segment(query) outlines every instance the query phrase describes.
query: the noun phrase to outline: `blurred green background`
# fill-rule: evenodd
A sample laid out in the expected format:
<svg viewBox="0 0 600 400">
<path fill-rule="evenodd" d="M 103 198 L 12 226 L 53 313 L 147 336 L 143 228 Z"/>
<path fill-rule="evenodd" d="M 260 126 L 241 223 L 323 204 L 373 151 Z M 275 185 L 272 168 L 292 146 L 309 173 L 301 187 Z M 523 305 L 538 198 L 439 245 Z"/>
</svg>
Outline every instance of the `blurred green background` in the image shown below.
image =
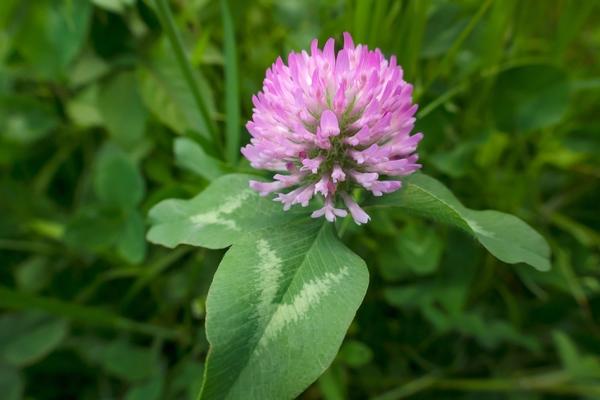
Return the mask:
<svg viewBox="0 0 600 400">
<path fill-rule="evenodd" d="M 600 23 L 597 0 L 400 1 L 286 0 L 233 1 L 171 0 L 174 22 L 194 71 L 186 78 L 161 23 L 152 0 L 1 0 L 0 7 L 0 398 L 5 399 L 195 399 L 207 350 L 203 324 L 205 295 L 223 252 L 184 247 L 172 251 L 145 243 L 146 210 L 165 197 L 190 198 L 223 172 L 249 169 L 237 151 L 222 151 L 223 137 L 249 141 L 244 124 L 251 114 L 251 95 L 261 88 L 264 73 L 277 56 L 308 47 L 312 37 L 341 39 L 341 31 L 351 31 L 355 40 L 397 55 L 420 106 L 417 128 L 426 134 L 419 152 L 425 171 L 444 181 L 468 207 L 496 209 L 518 215 L 544 234 L 553 249 L 553 270 L 544 274 L 524 265 L 503 265 L 463 233 L 413 218 L 401 212 L 375 214 L 367 227 L 347 226 L 342 239 L 366 260 L 371 272 L 370 289 L 335 363 L 301 398 L 305 399 L 503 399 L 600 398 Z M 197 99 L 207 106 L 203 114 Z"/>
</svg>

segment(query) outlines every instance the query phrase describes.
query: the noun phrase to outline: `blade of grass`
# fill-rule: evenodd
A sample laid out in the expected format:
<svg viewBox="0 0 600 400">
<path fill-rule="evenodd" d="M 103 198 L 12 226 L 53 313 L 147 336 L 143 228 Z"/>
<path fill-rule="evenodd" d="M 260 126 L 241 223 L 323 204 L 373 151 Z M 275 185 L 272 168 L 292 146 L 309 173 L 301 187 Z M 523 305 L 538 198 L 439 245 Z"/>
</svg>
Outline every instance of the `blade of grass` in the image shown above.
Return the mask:
<svg viewBox="0 0 600 400">
<path fill-rule="evenodd" d="M 570 254 L 565 250 L 561 248 L 558 248 L 556 254 L 556 264 L 560 272 L 563 276 L 568 285 L 570 291 L 573 297 L 584 311 L 584 312 L 589 313 L 589 303 L 584 289 L 579 278 L 576 274 L 572 267 Z"/>
<path fill-rule="evenodd" d="M 15 310 L 36 309 L 77 322 L 98 327 L 103 327 L 167 339 L 186 341 L 184 333 L 151 324 L 134 321 L 109 312 L 100 308 L 80 305 L 56 299 L 19 292 L 5 287 L 0 287 L 0 307 Z"/>
<path fill-rule="evenodd" d="M 237 60 L 236 48 L 235 29 L 228 2 L 228 0 L 221 0 L 221 7 L 224 39 L 225 77 L 225 132 L 226 144 L 225 149 L 226 160 L 232 164 L 236 164 L 240 151 L 240 106 L 239 83 Z"/>
<path fill-rule="evenodd" d="M 387 44 L 392 46 L 395 42 L 396 35 L 388 35 L 389 32 L 392 32 L 393 27 L 396 20 L 401 14 L 403 7 L 403 1 L 393 1 L 387 11 L 382 23 L 382 25 L 377 28 L 381 31 L 388 41 Z M 395 28 L 394 33 L 396 33 L 399 31 Z"/>
<path fill-rule="evenodd" d="M 549 63 L 552 61 L 545 58 L 535 57 L 528 57 L 526 58 L 512 60 L 489 69 L 474 77 L 469 77 L 452 88 L 446 91 L 430 102 L 424 107 L 418 111 L 417 118 L 423 118 L 458 94 L 470 88 L 474 84 L 495 76 L 506 70 L 514 67 L 539 64 Z"/>
<path fill-rule="evenodd" d="M 506 0 L 501 2 L 495 2 L 489 12 L 489 17 L 486 21 L 485 27 L 483 31 L 485 47 L 481 50 L 482 66 L 482 70 L 496 67 L 501 63 L 506 48 L 506 44 L 510 37 L 510 31 L 512 28 L 512 22 L 515 17 L 515 9 L 518 4 L 516 0 Z"/>
<path fill-rule="evenodd" d="M 420 71 L 417 67 L 418 62 L 423 39 L 427 23 L 428 11 L 431 4 L 429 0 L 420 0 L 422 1 L 409 2 L 403 10 L 396 29 L 399 33 L 393 45 L 399 57 L 399 61 L 404 70 L 405 79 L 416 82 L 421 80 Z"/>
<path fill-rule="evenodd" d="M 427 82 L 419 93 L 420 94 L 426 93 L 428 89 L 433 83 L 442 73 L 447 71 L 464 42 L 465 41 L 489 8 L 493 2 L 493 0 L 486 0 L 481 5 L 475 14 L 471 18 L 469 22 L 454 42 L 449 50 L 444 57 L 436 67 L 429 78 Z"/>
<path fill-rule="evenodd" d="M 389 11 L 389 2 L 384 0 L 375 2 L 374 6 L 374 10 L 370 20 L 371 29 L 368 37 L 369 41 L 369 45 L 374 46 L 380 46 L 379 39 L 379 35 L 381 28 L 383 25 L 383 20 L 387 11 Z"/>
<path fill-rule="evenodd" d="M 558 18 L 558 28 L 556 32 L 555 48 L 558 59 L 568 60 L 563 55 L 568 48 L 571 41 L 580 33 L 583 26 L 594 8 L 598 6 L 598 2 L 591 1 L 583 2 L 575 0 L 567 0 L 561 4 L 559 12 L 560 18 Z"/>
<path fill-rule="evenodd" d="M 368 0 L 357 0 L 354 9 L 354 29 L 353 34 L 355 41 L 364 43 L 367 42 L 367 29 L 370 19 L 372 3 Z"/>
<path fill-rule="evenodd" d="M 556 371 L 532 376 L 509 378 L 471 379 L 443 379 L 436 382 L 434 387 L 438 389 L 447 390 L 482 392 L 495 392 L 499 393 L 503 392 L 507 393 L 512 392 L 531 392 L 546 393 L 558 395 L 567 395 L 593 397 L 600 395 L 600 385 L 592 383 L 585 383 L 569 382 L 569 378 L 565 371 Z"/>
<path fill-rule="evenodd" d="M 430 374 L 410 381 L 403 385 L 393 389 L 383 394 L 373 398 L 370 400 L 394 400 L 406 398 L 411 396 L 415 394 L 426 390 L 432 387 L 438 378 L 437 378 L 435 374 Z"/>
<path fill-rule="evenodd" d="M 28 252 L 46 254 L 52 254 L 55 250 L 53 247 L 45 243 L 39 242 L 30 241 L 22 240 L 4 239 L 0 239 L 0 250 L 14 251 L 19 252 Z"/>
<path fill-rule="evenodd" d="M 179 66 L 192 94 L 198 108 L 209 130 L 209 134 L 218 149 L 222 150 L 222 144 L 219 137 L 216 126 L 211 116 L 207 105 L 202 96 L 190 62 L 185 52 L 183 43 L 175 25 L 172 13 L 166 0 L 155 0 L 156 9 L 158 13 L 159 18 L 174 51 Z"/>
<path fill-rule="evenodd" d="M 582 383 L 570 382 L 567 374 L 563 371 L 550 371 L 542 374 L 511 378 L 467 379 L 436 378 L 434 374 L 424 376 L 381 395 L 371 399 L 374 400 L 395 400 L 405 398 L 420 392 L 436 390 L 468 392 L 493 393 L 530 392 L 550 394 L 597 397 L 600 393 L 600 385 L 592 383 Z"/>
</svg>

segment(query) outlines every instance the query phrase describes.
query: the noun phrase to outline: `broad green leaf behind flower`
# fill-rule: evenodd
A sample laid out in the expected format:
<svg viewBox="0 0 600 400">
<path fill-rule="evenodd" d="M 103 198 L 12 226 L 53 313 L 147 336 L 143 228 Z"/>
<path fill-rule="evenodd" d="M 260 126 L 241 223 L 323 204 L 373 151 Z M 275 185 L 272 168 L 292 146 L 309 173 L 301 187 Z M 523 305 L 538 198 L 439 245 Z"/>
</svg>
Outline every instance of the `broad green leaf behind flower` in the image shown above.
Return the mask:
<svg viewBox="0 0 600 400">
<path fill-rule="evenodd" d="M 550 249 L 546 241 L 540 234 L 519 218 L 509 214 L 491 210 L 478 211 L 467 208 L 453 195 L 451 191 L 438 181 L 424 174 L 415 174 L 404 179 L 402 189 L 392 194 L 379 198 L 374 198 L 369 202 L 369 206 L 395 206 L 403 208 L 415 215 L 419 215 L 457 227 L 471 234 L 495 257 L 507 263 L 526 263 L 541 271 L 545 271 L 551 269 L 550 258 Z"/>
</svg>

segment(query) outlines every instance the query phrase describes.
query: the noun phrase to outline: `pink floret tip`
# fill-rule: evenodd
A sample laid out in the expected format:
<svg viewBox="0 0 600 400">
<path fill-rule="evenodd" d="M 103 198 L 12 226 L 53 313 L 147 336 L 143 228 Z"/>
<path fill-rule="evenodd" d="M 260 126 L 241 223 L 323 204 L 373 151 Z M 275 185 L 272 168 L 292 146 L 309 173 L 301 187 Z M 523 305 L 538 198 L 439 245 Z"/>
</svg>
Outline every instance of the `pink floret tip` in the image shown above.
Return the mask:
<svg viewBox="0 0 600 400">
<path fill-rule="evenodd" d="M 334 40 L 330 37 L 321 50 L 316 39 L 311 42 L 310 52 L 289 53 L 286 64 L 280 57 L 267 71 L 262 90 L 252 98 L 254 106 L 252 118 L 246 125 L 252 137 L 250 143 L 240 150 L 254 168 L 276 171 L 273 182 L 250 181 L 250 187 L 265 196 L 274 192 L 286 211 L 297 204 L 305 208 L 314 196 L 322 197 L 324 206 L 311 214 L 313 218 L 324 217 L 329 221 L 350 214 L 357 225 L 366 224 L 370 218 L 351 196 L 355 188 L 363 188 L 378 197 L 397 190 L 403 185 L 400 178 L 411 174 L 420 168 L 416 149 L 424 134 L 418 133 L 412 135 L 417 107 L 412 101 L 412 86 L 403 80 L 403 72 L 393 55 L 388 61 L 379 49 L 371 50 L 365 45 L 355 45 L 349 33 L 344 33 L 344 45 L 336 54 Z"/>
</svg>

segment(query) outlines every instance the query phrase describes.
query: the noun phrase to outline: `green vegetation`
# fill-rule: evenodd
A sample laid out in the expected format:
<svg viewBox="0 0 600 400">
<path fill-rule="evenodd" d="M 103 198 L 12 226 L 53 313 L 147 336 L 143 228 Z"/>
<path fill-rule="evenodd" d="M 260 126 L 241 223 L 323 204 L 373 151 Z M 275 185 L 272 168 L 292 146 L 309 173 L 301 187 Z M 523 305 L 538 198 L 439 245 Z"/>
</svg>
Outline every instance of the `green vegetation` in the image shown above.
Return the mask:
<svg viewBox="0 0 600 400">
<path fill-rule="evenodd" d="M 299 396 L 303 399 L 535 399 L 600 397 L 600 144 L 600 2 L 592 0 L 446 0 L 211 1 L 205 0 L 3 0 L 0 4 L 0 344 L 0 392 L 2 399 L 197 399 L 203 375 L 215 377 L 202 389 L 206 398 L 218 398 L 226 392 L 237 398 L 285 398 L 319 379 Z M 417 129 L 426 135 L 418 151 L 425 171 L 408 179 L 404 190 L 382 198 L 367 209 L 374 220 L 360 228 L 347 219 L 337 224 L 337 232 L 295 211 L 280 213 L 280 205 L 245 191 L 245 174 L 255 174 L 238 150 L 250 138 L 243 125 L 252 113 L 251 96 L 261 88 L 265 71 L 278 56 L 309 47 L 311 38 L 341 37 L 342 31 L 351 31 L 355 40 L 397 55 L 419 103 Z M 306 293 L 292 285 L 279 308 L 271 308 L 268 284 L 256 293 L 267 301 L 254 304 L 258 318 L 250 325 L 244 297 L 236 297 L 254 277 L 249 270 L 259 256 L 265 269 L 284 263 L 283 280 L 298 276 L 313 284 Z M 282 348 L 302 340 L 327 342 L 329 351 L 297 359 L 292 368 L 267 370 L 256 353 L 272 341 Z M 285 336 L 271 335 L 285 326 L 281 308 L 293 307 L 299 327 Z M 302 318 L 306 300 L 318 298 L 310 321 Z M 230 204 L 233 200 L 251 202 L 253 213 Z M 215 314 L 238 310 L 228 321 L 210 319 Z M 204 227 L 191 223 L 219 217 L 220 223 Z M 237 349 L 230 348 L 231 338 L 249 341 Z M 310 281 L 316 270 L 327 279 Z M 348 304 L 338 309 L 336 294 Z M 209 340 L 213 347 L 205 371 Z M 333 350 L 344 336 L 339 354 Z M 219 373 L 231 367 L 231 377 Z M 255 384 L 272 380 L 267 388 Z"/>
</svg>

